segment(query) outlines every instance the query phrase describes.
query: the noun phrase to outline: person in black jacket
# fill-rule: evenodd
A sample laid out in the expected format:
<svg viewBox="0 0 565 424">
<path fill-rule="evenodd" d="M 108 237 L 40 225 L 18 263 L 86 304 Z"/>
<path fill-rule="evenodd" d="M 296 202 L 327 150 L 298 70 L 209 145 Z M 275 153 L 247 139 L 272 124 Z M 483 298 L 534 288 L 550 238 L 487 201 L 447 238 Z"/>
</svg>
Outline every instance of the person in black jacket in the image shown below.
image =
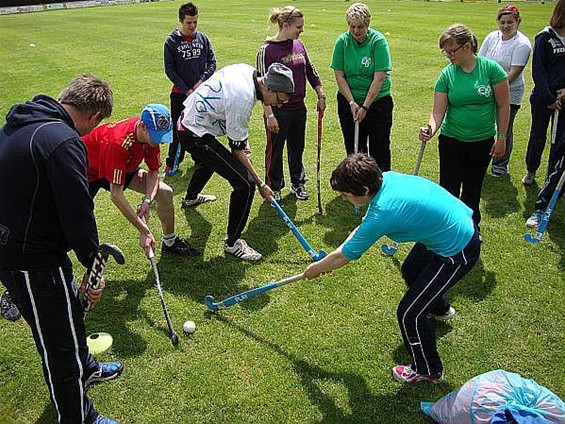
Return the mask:
<svg viewBox="0 0 565 424">
<path fill-rule="evenodd" d="M 0 236 L 0 279 L 9 291 L 20 312 L 31 328 L 36 347 L 41 357 L 44 375 L 59 423 L 112 423 L 116 422 L 97 413 L 85 392 L 90 385 L 117 377 L 124 369 L 120 362 L 98 363 L 89 352 L 86 342 L 83 307 L 73 275 L 72 264 L 66 252 L 72 249 L 80 262 L 88 271 L 96 255 L 99 245 L 93 202 L 89 194 L 86 173 L 86 148 L 79 137 L 90 131 L 111 114 L 113 103 L 113 94 L 107 83 L 91 75 L 82 75 L 72 80 L 60 95 L 58 101 L 45 95 L 38 95 L 32 100 L 12 107 L 6 117 L 6 123 L 0 130 Z M 81 288 L 93 306 L 99 301 L 105 283 L 97 290 L 84 290 L 85 274 Z"/>
<path fill-rule="evenodd" d="M 546 181 L 554 170 L 559 158 L 557 153 L 565 130 L 565 118 L 555 119 L 562 107 L 562 103 L 559 99 L 560 94 L 565 88 L 565 0 L 558 0 L 555 5 L 549 25 L 536 35 L 532 61 L 532 76 L 535 84 L 530 97 L 531 113 L 531 126 L 526 155 L 527 172 L 521 182 L 528 186 L 533 184 L 541 159 L 546 142 L 548 125 L 552 119 L 552 133 L 555 125 L 555 139 L 550 147 Z"/>
</svg>

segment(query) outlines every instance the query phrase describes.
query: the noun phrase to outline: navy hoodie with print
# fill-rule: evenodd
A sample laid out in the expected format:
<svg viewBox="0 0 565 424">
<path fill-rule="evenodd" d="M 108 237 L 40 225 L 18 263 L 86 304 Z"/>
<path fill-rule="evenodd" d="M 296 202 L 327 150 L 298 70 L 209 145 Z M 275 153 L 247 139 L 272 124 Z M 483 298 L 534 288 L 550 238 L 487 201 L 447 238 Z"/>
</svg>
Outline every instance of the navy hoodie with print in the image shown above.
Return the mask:
<svg viewBox="0 0 565 424">
<path fill-rule="evenodd" d="M 74 250 L 80 262 L 86 267 L 90 266 L 98 247 L 98 235 L 93 209 L 93 201 L 89 195 L 86 174 L 86 149 L 68 113 L 56 100 L 44 95 L 38 95 L 31 101 L 13 106 L 6 116 L 6 124 L 0 130 L 0 270 L 42 270 L 56 267 L 68 261 L 67 253 L 70 249 Z"/>
<path fill-rule="evenodd" d="M 565 88 L 565 45 L 561 40 L 557 33 L 549 25 L 536 35 L 535 40 L 532 62 L 532 75 L 534 82 L 534 87 L 532 93 L 541 97 L 545 105 L 550 105 L 555 103 L 557 90 Z"/>
</svg>

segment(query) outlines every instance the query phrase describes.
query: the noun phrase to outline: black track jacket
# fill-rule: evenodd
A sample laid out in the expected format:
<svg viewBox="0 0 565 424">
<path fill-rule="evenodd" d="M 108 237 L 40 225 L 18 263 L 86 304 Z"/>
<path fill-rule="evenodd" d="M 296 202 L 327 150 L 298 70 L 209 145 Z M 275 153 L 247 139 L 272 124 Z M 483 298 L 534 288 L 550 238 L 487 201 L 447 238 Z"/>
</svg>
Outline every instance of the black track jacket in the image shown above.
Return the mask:
<svg viewBox="0 0 565 424">
<path fill-rule="evenodd" d="M 13 106 L 6 116 L 6 125 L 0 129 L 0 269 L 37 271 L 56 267 L 68 261 L 67 253 L 70 249 L 74 250 L 79 260 L 85 267 L 89 267 L 98 248 L 98 235 L 93 210 L 93 202 L 88 192 L 86 173 L 86 149 L 68 113 L 56 100 L 44 95 L 38 95 L 31 101 Z"/>
</svg>

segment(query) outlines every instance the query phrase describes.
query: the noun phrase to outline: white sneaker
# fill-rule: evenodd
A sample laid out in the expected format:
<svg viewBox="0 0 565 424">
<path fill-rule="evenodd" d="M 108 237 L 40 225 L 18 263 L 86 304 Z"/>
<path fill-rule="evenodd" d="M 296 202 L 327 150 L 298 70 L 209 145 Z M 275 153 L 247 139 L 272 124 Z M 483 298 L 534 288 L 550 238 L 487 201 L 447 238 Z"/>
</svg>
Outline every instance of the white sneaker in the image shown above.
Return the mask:
<svg viewBox="0 0 565 424">
<path fill-rule="evenodd" d="M 262 259 L 262 255 L 251 247 L 242 239 L 238 239 L 231 248 L 225 241 L 224 246 L 224 251 L 240 259 L 251 261 L 258 261 Z"/>
<path fill-rule="evenodd" d="M 196 199 L 190 199 L 183 198 L 181 202 L 181 207 L 184 208 L 197 206 L 204 203 L 207 203 L 216 201 L 216 196 L 212 195 L 200 194 L 199 193 Z"/>
<path fill-rule="evenodd" d="M 429 319 L 433 319 L 441 321 L 446 321 L 450 320 L 454 317 L 456 316 L 456 311 L 454 308 L 450 306 L 448 311 L 445 314 L 441 315 L 428 314 L 427 316 Z"/>
<path fill-rule="evenodd" d="M 530 172 L 528 171 L 524 176 L 522 179 L 522 184 L 528 186 L 532 185 L 535 179 L 536 172 Z"/>
<path fill-rule="evenodd" d="M 537 210 L 527 219 L 526 223 L 526 227 L 537 228 L 542 220 L 544 215 L 544 211 L 538 210 Z"/>
</svg>

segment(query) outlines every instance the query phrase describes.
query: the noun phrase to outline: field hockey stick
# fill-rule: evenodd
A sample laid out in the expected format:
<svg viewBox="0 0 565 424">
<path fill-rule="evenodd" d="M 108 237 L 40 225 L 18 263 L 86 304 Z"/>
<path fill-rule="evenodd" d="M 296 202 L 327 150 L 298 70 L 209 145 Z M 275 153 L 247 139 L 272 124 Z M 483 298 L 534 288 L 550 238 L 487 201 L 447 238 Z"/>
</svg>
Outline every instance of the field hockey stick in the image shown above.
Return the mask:
<svg viewBox="0 0 565 424">
<path fill-rule="evenodd" d="M 214 312 L 234 305 L 281 286 L 301 279 L 303 278 L 303 274 L 299 274 L 276 282 L 271 282 L 263 286 L 240 293 L 219 302 L 214 302 L 214 297 L 208 294 L 205 298 L 204 301 L 209 310 Z"/>
<path fill-rule="evenodd" d="M 271 198 L 271 204 L 277 211 L 281 217 L 298 240 L 304 249 L 309 255 L 313 262 L 323 259 L 327 254 L 324 250 L 316 252 L 314 250 L 301 233 L 292 221 L 276 201 L 274 198 Z"/>
<path fill-rule="evenodd" d="M 108 243 L 104 243 L 100 245 L 93 262 L 90 268 L 85 286 L 85 292 L 91 289 L 98 289 L 102 280 L 105 267 L 110 256 L 112 256 L 117 263 L 121 265 L 125 264 L 125 258 L 122 251 L 116 246 Z M 82 300 L 83 307 L 87 311 L 91 309 L 92 305 L 86 296 Z"/>
<path fill-rule="evenodd" d="M 318 211 L 320 215 L 323 214 L 322 204 L 321 197 L 321 158 L 322 138 L 323 116 L 322 111 L 318 111 L 318 120 L 317 143 L 317 193 Z"/>
<path fill-rule="evenodd" d="M 179 164 L 182 146 L 180 142 L 179 141 L 177 148 L 174 159 L 173 164 L 173 171 L 177 171 L 179 167 Z"/>
<path fill-rule="evenodd" d="M 559 118 L 560 109 L 555 109 L 551 136 L 551 143 L 553 146 L 556 142 L 557 129 Z"/>
<path fill-rule="evenodd" d="M 524 234 L 524 240 L 530 243 L 535 244 L 540 242 L 544 234 L 550 219 L 550 217 L 558 200 L 560 193 L 565 182 L 565 170 L 560 178 L 556 188 L 544 213 L 535 235 L 528 233 Z"/>
<path fill-rule="evenodd" d="M 172 325 L 168 311 L 165 302 L 162 290 L 154 253 L 152 248 L 150 247 L 148 256 L 150 261 L 154 277 L 157 290 L 165 317 L 169 331 L 171 343 L 175 346 L 178 345 L 179 341 L 178 337 Z"/>
<path fill-rule="evenodd" d="M 398 251 L 399 243 L 393 240 L 390 245 L 386 243 L 381 245 L 381 251 L 387 256 L 392 256 Z M 425 149 L 426 145 L 426 141 L 422 141 L 420 147 L 417 159 L 413 171 L 413 175 L 417 176 L 422 162 Z M 428 126 L 427 130 L 429 135 L 430 131 L 431 133 L 431 128 Z"/>
<path fill-rule="evenodd" d="M 359 143 L 359 122 L 357 121 L 355 122 L 354 135 L 354 154 L 358 153 Z M 359 215 L 360 211 L 360 207 L 359 206 L 355 206 L 355 215 Z"/>
</svg>

